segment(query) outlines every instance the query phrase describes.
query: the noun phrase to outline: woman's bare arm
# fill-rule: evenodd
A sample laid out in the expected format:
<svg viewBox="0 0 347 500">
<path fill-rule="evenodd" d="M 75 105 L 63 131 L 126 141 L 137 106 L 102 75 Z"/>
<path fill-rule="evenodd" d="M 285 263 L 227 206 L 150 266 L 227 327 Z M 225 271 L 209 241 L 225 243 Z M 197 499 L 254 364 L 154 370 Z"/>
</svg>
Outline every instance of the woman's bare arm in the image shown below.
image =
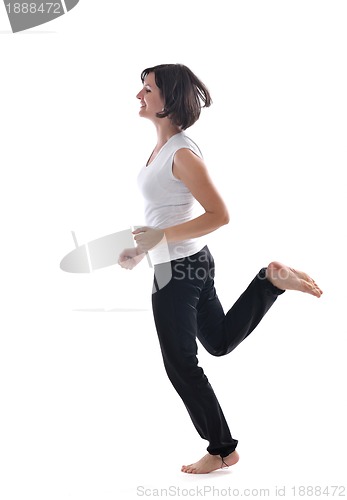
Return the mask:
<svg viewBox="0 0 347 500">
<path fill-rule="evenodd" d="M 198 217 L 184 223 L 164 229 L 165 236 L 167 242 L 176 242 L 205 235 L 215 230 L 229 222 L 229 214 L 226 206 L 224 202 L 213 183 L 210 177 L 205 164 L 203 160 L 188 149 L 184 148 L 177 151 L 174 158 L 173 169 L 174 176 L 183 182 L 191 192 L 194 197 L 201 205 L 204 209 L 205 213 Z"/>
</svg>

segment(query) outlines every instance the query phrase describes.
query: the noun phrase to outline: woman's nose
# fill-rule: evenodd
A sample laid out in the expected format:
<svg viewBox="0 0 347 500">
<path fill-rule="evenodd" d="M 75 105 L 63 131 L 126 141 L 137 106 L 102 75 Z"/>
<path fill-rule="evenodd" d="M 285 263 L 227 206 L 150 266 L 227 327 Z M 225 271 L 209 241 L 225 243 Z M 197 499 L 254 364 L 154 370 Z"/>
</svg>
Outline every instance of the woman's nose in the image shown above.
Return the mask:
<svg viewBox="0 0 347 500">
<path fill-rule="evenodd" d="M 142 95 L 142 91 L 140 91 L 136 96 L 136 98 L 141 99 Z"/>
</svg>

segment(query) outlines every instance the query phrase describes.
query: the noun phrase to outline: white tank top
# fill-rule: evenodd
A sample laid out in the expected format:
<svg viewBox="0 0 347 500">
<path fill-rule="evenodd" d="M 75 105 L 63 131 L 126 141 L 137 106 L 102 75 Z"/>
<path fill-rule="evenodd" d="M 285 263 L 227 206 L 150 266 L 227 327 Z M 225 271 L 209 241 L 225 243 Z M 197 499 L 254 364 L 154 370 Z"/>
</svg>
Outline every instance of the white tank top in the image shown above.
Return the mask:
<svg viewBox="0 0 347 500">
<path fill-rule="evenodd" d="M 144 198 L 145 222 L 147 226 L 162 229 L 183 223 L 196 217 L 198 203 L 184 183 L 173 175 L 172 168 L 174 156 L 179 149 L 188 148 L 202 158 L 202 154 L 198 146 L 183 132 L 174 135 L 165 143 L 151 163 L 140 170 L 137 180 L 139 188 Z M 202 237 L 161 245 L 148 252 L 153 265 L 192 255 L 200 251 L 206 245 Z"/>
</svg>

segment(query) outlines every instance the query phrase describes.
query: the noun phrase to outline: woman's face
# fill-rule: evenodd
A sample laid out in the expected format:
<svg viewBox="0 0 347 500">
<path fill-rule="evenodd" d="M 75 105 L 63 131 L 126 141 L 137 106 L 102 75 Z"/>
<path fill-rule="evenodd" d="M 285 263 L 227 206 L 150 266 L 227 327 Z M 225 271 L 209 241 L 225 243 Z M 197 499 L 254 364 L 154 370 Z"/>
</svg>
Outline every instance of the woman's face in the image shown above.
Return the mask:
<svg viewBox="0 0 347 500">
<path fill-rule="evenodd" d="M 155 82 L 155 74 L 152 72 L 147 75 L 144 81 L 143 87 L 141 91 L 136 96 L 140 101 L 140 108 L 139 115 L 150 119 L 154 121 L 158 120 L 155 113 L 161 112 L 164 107 L 164 101 L 161 95 L 160 90 L 157 86 Z"/>
</svg>

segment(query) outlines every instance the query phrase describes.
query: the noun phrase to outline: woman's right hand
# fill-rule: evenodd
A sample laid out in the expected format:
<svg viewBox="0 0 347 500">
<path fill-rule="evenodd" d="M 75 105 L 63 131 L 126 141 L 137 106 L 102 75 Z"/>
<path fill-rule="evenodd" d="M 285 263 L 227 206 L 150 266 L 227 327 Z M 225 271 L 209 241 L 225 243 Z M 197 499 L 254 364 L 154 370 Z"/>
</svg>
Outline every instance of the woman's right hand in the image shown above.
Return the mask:
<svg viewBox="0 0 347 500">
<path fill-rule="evenodd" d="M 146 254 L 144 253 L 140 253 L 139 249 L 137 247 L 133 248 L 124 249 L 119 256 L 118 263 L 120 266 L 126 269 L 132 269 L 143 259 Z"/>
</svg>

